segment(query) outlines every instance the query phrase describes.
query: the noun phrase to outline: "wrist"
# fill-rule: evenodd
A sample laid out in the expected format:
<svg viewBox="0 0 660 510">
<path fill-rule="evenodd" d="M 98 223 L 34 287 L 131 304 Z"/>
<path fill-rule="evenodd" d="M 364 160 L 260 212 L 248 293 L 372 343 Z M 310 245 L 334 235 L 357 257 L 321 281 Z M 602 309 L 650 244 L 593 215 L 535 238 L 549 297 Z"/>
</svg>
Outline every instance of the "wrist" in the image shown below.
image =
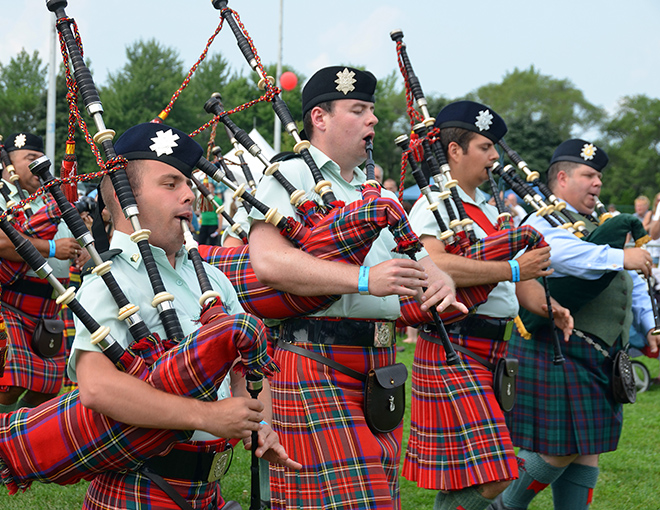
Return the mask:
<svg viewBox="0 0 660 510">
<path fill-rule="evenodd" d="M 362 266 L 359 268 L 358 291 L 361 295 L 369 295 L 369 274 L 370 268 L 367 266 Z"/>
<path fill-rule="evenodd" d="M 517 260 L 509 260 L 508 262 L 510 266 L 512 275 L 511 277 L 511 281 L 514 282 L 519 282 L 520 280 L 520 268 L 519 264 Z"/>
<path fill-rule="evenodd" d="M 49 251 L 48 258 L 51 258 L 55 256 L 56 252 L 56 244 L 54 240 L 50 240 L 48 241 L 49 245 Z"/>
</svg>

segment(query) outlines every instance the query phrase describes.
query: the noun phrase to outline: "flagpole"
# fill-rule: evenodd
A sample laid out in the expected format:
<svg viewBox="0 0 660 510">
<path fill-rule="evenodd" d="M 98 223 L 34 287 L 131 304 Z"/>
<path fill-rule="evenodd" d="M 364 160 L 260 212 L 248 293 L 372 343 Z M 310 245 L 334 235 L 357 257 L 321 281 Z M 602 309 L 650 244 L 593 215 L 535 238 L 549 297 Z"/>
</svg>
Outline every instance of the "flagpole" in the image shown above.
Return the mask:
<svg viewBox="0 0 660 510">
<path fill-rule="evenodd" d="M 276 83 L 277 87 L 280 87 L 280 79 L 282 72 L 282 62 L 283 18 L 283 0 L 279 0 L 279 14 L 278 51 L 276 73 Z M 273 147 L 276 153 L 281 152 L 281 123 L 277 115 L 275 115 L 274 124 L 274 140 Z"/>
<path fill-rule="evenodd" d="M 51 20 L 49 32 L 50 36 L 50 49 L 49 76 L 49 81 L 47 97 L 46 150 L 46 154 L 51 161 L 55 161 L 55 129 L 56 121 L 55 117 L 56 111 L 56 101 L 57 51 L 56 19 L 54 14 L 50 13 Z"/>
</svg>

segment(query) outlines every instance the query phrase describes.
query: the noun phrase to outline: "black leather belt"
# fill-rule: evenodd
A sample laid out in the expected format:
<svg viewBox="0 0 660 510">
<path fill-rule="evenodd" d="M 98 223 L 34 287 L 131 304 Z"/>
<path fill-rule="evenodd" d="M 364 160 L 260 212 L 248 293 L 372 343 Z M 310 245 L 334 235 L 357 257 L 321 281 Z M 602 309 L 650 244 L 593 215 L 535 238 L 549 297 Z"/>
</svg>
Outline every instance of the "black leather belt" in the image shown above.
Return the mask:
<svg viewBox="0 0 660 510">
<path fill-rule="evenodd" d="M 223 452 L 204 452 L 173 449 L 167 455 L 154 457 L 147 460 L 144 465 L 148 469 L 164 478 L 209 482 L 218 480 L 225 474 L 231 461 L 233 449 L 229 444 Z"/>
<path fill-rule="evenodd" d="M 3 285 L 2 289 L 14 292 L 19 294 L 23 294 L 48 299 L 52 299 L 53 293 L 53 288 L 49 283 L 33 281 L 28 279 L 20 279 L 9 285 Z"/>
<path fill-rule="evenodd" d="M 338 320 L 296 319 L 289 319 L 282 324 L 280 340 L 292 343 L 307 343 L 329 345 L 337 345 L 371 347 L 391 347 L 394 343 L 394 321 L 374 322 L 345 319 Z"/>
<path fill-rule="evenodd" d="M 496 341 L 508 341 L 511 337 L 513 329 L 514 323 L 512 319 L 501 319 L 493 318 L 481 315 L 471 315 L 462 320 L 446 326 L 447 333 L 452 335 L 461 336 L 468 336 L 489 339 Z M 436 328 L 427 324 L 426 329 L 430 332 L 434 332 Z"/>
</svg>

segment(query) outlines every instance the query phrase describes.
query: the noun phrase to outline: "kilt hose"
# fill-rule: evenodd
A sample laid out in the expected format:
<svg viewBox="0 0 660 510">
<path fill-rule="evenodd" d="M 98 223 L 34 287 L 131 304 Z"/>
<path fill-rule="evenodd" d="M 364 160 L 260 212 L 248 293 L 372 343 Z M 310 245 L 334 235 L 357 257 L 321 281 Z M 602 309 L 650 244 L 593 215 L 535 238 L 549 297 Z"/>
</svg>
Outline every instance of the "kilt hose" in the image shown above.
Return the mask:
<svg viewBox="0 0 660 510">
<path fill-rule="evenodd" d="M 387 434 L 373 434 L 366 424 L 363 408 L 363 383 L 334 370 L 328 366 L 276 347 L 275 360 L 280 366 L 281 372 L 275 375 L 271 384 L 273 400 L 273 424 L 281 442 L 291 457 L 303 465 L 302 471 L 295 471 L 271 464 L 271 504 L 273 509 L 294 509 L 299 510 L 338 509 L 391 510 L 400 508 L 398 473 L 402 426 Z M 329 346 L 299 343 L 295 345 L 317 352 L 364 374 L 370 369 L 394 363 L 395 349 L 349 346 Z"/>
<path fill-rule="evenodd" d="M 524 340 L 515 333 L 510 342 L 509 354 L 519 359 L 520 365 L 517 381 L 517 392 L 516 405 L 506 418 L 514 444 L 531 451 L 556 456 L 575 454 L 590 455 L 616 450 L 622 429 L 623 419 L 622 405 L 613 402 L 610 381 L 611 361 L 579 337 L 572 335 L 568 343 L 562 342 L 565 364 L 553 365 L 553 349 L 549 330 L 545 328 L 536 332 L 531 340 Z M 612 356 L 621 348 L 621 340 L 617 341 L 611 349 L 602 343 Z"/>
<path fill-rule="evenodd" d="M 428 333 L 421 333 L 417 341 L 412 370 L 411 429 L 402 475 L 407 479 L 416 482 L 419 487 L 438 490 L 457 490 L 490 482 L 517 479 L 518 465 L 502 411 L 494 395 L 492 373 L 476 361 L 459 352 L 462 363 L 448 367 L 443 347 L 424 338 Z M 449 335 L 452 342 L 463 346 L 492 363 L 506 354 L 507 342 L 472 337 Z"/>
<path fill-rule="evenodd" d="M 51 358 L 42 358 L 35 354 L 30 345 L 35 326 L 35 322 L 2 306 L 2 312 L 10 339 L 9 358 L 6 363 L 4 374 L 0 379 L 0 391 L 7 391 L 10 386 L 22 387 L 38 393 L 55 394 L 61 389 L 66 362 L 64 341 L 59 353 Z M 54 300 L 14 292 L 3 288 L 2 295 L 2 301 L 32 317 L 58 318 L 60 307 Z M 42 279 L 25 277 L 24 280 L 33 280 L 48 286 Z"/>
</svg>

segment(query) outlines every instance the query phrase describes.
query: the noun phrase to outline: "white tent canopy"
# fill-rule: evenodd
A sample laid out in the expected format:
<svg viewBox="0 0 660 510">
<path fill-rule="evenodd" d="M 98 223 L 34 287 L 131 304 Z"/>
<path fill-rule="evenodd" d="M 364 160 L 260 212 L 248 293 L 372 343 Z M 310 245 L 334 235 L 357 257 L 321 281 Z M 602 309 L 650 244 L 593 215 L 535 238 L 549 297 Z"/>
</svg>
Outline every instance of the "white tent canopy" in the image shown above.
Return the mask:
<svg viewBox="0 0 660 510">
<path fill-rule="evenodd" d="M 239 184 L 247 183 L 241 167 L 239 158 L 236 154 L 237 150 L 243 150 L 243 158 L 248 165 L 255 181 L 258 183 L 262 176 L 265 168 L 263 163 L 258 158 L 253 156 L 244 147 L 240 146 L 237 148 L 233 148 L 223 155 L 228 167 Z M 270 145 L 254 127 L 249 134 L 250 138 L 254 141 L 261 150 L 264 157 L 269 161 L 276 153 Z M 226 204 L 230 204 L 232 200 L 232 190 L 225 190 L 222 201 Z M 201 182 L 205 175 L 203 172 L 199 171 L 194 174 Z"/>
<path fill-rule="evenodd" d="M 236 155 L 237 149 L 233 147 L 230 151 L 223 155 L 227 163 L 229 168 L 233 173 L 239 183 L 245 183 L 246 181 L 239 163 L 239 157 Z M 263 175 L 264 166 L 262 162 L 257 158 L 253 156 L 240 145 L 238 150 L 243 150 L 243 157 L 248 165 L 257 184 Z M 270 160 L 276 153 L 270 145 L 254 127 L 248 136 L 260 147 L 263 155 L 266 159 Z"/>
</svg>

